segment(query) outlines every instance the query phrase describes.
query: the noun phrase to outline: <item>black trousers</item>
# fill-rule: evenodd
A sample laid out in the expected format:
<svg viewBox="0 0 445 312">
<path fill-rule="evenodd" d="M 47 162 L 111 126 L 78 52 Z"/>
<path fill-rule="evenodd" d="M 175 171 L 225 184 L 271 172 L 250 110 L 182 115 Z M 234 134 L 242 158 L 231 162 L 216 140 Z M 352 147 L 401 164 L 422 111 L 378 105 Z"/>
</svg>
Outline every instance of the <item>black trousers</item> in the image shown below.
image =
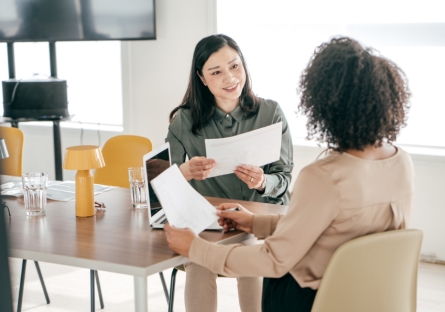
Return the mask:
<svg viewBox="0 0 445 312">
<path fill-rule="evenodd" d="M 299 284 L 294 279 L 291 274 L 287 273 L 286 275 L 280 278 L 264 278 L 263 283 L 262 306 L 262 312 L 310 312 L 316 295 L 317 291 L 310 288 L 301 288 Z"/>
</svg>

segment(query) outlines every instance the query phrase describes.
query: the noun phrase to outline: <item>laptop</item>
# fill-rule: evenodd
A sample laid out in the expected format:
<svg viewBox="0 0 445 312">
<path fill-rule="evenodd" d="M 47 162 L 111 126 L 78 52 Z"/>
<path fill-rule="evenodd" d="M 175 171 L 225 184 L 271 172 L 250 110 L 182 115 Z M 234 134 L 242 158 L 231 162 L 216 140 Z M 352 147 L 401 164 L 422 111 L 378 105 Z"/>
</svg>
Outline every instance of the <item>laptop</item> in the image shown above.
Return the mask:
<svg viewBox="0 0 445 312">
<path fill-rule="evenodd" d="M 150 226 L 157 229 L 162 229 L 167 222 L 167 218 L 155 193 L 150 183 L 155 178 L 164 171 L 171 166 L 170 146 L 168 142 L 144 155 L 143 159 L 144 171 L 146 184 L 147 200 L 149 204 L 150 213 L 148 214 Z M 209 226 L 206 230 L 217 230 L 224 229 L 216 222 Z"/>
</svg>

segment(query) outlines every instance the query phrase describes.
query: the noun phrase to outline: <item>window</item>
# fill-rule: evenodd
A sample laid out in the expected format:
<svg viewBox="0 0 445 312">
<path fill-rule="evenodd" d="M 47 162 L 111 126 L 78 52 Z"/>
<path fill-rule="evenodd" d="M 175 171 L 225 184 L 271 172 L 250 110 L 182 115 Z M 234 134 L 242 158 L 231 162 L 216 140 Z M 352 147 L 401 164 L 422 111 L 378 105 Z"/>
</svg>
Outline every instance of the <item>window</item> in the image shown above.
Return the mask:
<svg viewBox="0 0 445 312">
<path fill-rule="evenodd" d="M 121 50 L 119 41 L 107 41 L 89 42 L 56 42 L 58 77 L 67 80 L 68 90 L 68 110 L 70 115 L 75 115 L 72 121 L 76 123 L 80 121 L 84 124 L 97 124 L 113 126 L 123 126 L 121 63 Z M 31 77 L 35 74 L 42 74 L 43 78 L 50 75 L 49 54 L 48 43 L 31 43 L 14 43 L 16 70 L 16 77 L 26 79 Z M 8 79 L 7 49 L 5 43 L 0 43 L 0 80 Z M 3 114 L 3 104 L 0 112 Z M 0 98 L 3 99 L 1 92 Z"/>
<path fill-rule="evenodd" d="M 299 99 L 296 90 L 301 72 L 305 67 L 315 47 L 335 36 L 348 36 L 376 49 L 384 56 L 392 60 L 404 70 L 409 80 L 412 95 L 408 126 L 402 131 L 398 140 L 398 144 L 438 147 L 445 147 L 445 124 L 442 120 L 445 113 L 445 97 L 442 93 L 445 83 L 445 17 L 442 0 L 411 1 L 401 0 L 377 0 L 372 2 L 359 2 L 352 0 L 322 1 L 280 0 L 273 1 L 253 0 L 220 0 L 217 4 L 218 33 L 224 33 L 234 38 L 240 46 L 245 56 L 252 78 L 254 92 L 260 96 L 278 101 L 286 115 L 294 138 L 302 138 L 306 136 L 305 117 L 295 115 Z"/>
</svg>

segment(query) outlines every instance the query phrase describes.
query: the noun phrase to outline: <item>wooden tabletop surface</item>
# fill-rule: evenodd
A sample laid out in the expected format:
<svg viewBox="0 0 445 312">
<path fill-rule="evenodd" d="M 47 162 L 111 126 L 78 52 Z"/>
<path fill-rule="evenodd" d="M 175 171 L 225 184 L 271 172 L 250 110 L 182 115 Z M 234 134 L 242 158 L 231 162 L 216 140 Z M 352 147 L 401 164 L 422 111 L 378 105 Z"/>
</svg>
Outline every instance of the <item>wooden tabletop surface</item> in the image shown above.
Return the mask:
<svg viewBox="0 0 445 312">
<path fill-rule="evenodd" d="M 8 227 L 10 246 L 11 250 L 41 253 L 122 265 L 140 268 L 145 268 L 178 256 L 169 249 L 164 231 L 151 228 L 148 221 L 148 209 L 137 210 L 131 207 L 130 193 L 129 189 L 117 188 L 110 191 L 97 195 L 94 200 L 106 203 L 106 211 L 98 211 L 94 217 L 81 218 L 75 216 L 75 203 L 48 200 L 45 216 L 33 217 L 26 217 L 23 198 L 3 197 L 12 212 Z M 209 202 L 214 206 L 224 202 L 238 202 L 254 213 L 276 214 L 286 212 L 287 206 L 214 198 L 208 197 Z M 204 231 L 199 235 L 208 241 L 217 242 L 242 234 L 238 230 L 225 233 L 218 231 Z"/>
</svg>

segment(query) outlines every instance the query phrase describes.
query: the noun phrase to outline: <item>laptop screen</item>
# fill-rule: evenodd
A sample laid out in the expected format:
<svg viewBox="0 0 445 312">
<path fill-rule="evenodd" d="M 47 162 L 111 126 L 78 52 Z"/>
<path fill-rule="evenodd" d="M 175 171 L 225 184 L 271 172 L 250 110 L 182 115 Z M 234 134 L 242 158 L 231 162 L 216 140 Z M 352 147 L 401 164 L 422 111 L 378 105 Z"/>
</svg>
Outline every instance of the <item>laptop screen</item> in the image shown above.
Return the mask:
<svg viewBox="0 0 445 312">
<path fill-rule="evenodd" d="M 165 170 L 170 167 L 170 161 L 169 148 L 166 148 L 161 151 L 145 161 L 145 165 L 147 173 L 147 184 L 149 188 L 149 192 L 150 206 L 151 209 L 156 208 L 160 208 L 161 206 L 157 197 L 151 186 L 150 182 Z M 156 212 L 152 210 L 152 214 Z"/>
</svg>

